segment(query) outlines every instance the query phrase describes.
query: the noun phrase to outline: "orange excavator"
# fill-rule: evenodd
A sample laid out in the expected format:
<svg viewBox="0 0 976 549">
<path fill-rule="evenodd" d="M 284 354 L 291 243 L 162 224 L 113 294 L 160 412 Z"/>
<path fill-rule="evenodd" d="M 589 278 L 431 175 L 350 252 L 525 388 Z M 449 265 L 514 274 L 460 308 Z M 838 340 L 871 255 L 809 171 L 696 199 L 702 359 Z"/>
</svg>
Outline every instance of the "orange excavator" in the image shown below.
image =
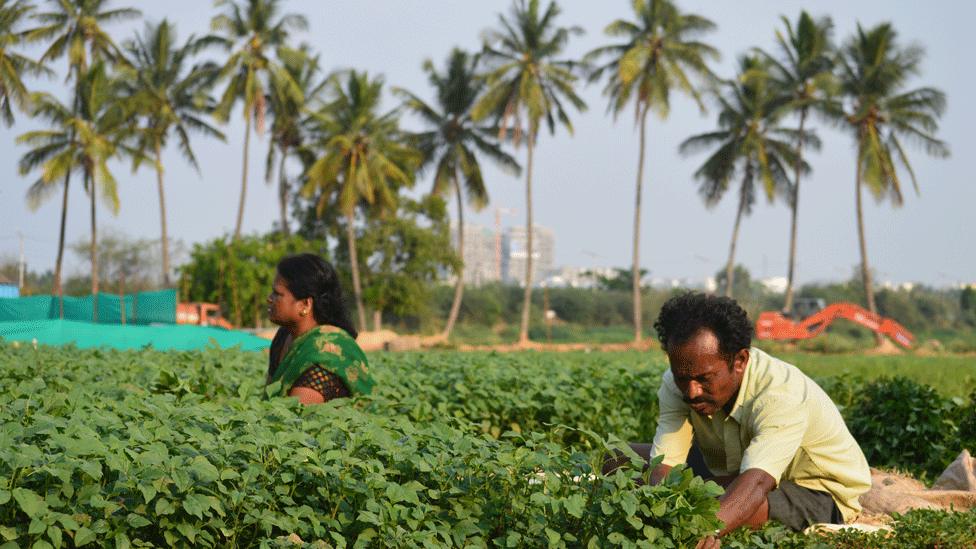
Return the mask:
<svg viewBox="0 0 976 549">
<path fill-rule="evenodd" d="M 182 302 L 177 304 L 176 319 L 177 324 L 186 324 L 204 326 L 215 326 L 230 330 L 234 327 L 225 319 L 221 315 L 219 305 L 213 303 L 197 302 Z"/>
<path fill-rule="evenodd" d="M 822 299 L 802 299 L 797 301 L 791 318 L 778 311 L 768 311 L 760 313 L 756 326 L 756 335 L 758 339 L 775 340 L 793 340 L 808 339 L 819 335 L 834 321 L 838 319 L 849 320 L 888 337 L 905 348 L 911 348 L 915 338 L 912 333 L 895 321 L 873 313 L 853 303 L 843 302 L 826 305 Z"/>
</svg>

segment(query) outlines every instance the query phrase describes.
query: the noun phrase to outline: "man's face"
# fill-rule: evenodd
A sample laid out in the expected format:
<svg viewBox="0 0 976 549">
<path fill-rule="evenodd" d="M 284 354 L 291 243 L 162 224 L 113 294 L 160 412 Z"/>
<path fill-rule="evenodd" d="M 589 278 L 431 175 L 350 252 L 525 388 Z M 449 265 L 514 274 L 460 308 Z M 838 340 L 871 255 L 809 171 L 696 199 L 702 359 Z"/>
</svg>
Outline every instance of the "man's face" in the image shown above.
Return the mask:
<svg viewBox="0 0 976 549">
<path fill-rule="evenodd" d="M 749 349 L 741 349 L 730 362 L 727 357 L 721 354 L 718 339 L 710 329 L 701 329 L 685 342 L 669 345 L 667 349 L 671 370 L 676 384 L 682 393 L 684 401 L 697 413 L 704 416 L 709 416 L 724 408 L 729 411 L 739 390 L 744 370 L 749 358 Z"/>
</svg>

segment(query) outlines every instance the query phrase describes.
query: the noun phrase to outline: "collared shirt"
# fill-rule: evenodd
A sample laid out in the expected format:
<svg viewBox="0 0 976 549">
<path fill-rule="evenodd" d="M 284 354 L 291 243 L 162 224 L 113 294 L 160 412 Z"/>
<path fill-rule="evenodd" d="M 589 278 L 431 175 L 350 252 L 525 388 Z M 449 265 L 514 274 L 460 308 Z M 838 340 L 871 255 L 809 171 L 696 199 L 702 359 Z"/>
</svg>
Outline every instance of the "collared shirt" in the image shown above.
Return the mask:
<svg viewBox="0 0 976 549">
<path fill-rule="evenodd" d="M 737 475 L 749 469 L 762 469 L 775 479 L 778 487 L 780 480 L 790 480 L 801 486 L 830 493 L 847 523 L 853 521 L 862 510 L 857 498 L 871 487 L 870 470 L 861 449 L 847 428 L 836 406 L 818 385 L 794 366 L 775 358 L 756 348 L 751 348 L 739 391 L 730 413 L 721 410 L 710 416 L 699 415 L 684 402 L 670 369 L 664 374 L 658 394 L 660 414 L 650 456 L 663 456 L 663 464 L 673 466 L 684 463 L 694 438 L 701 450 L 708 468 L 716 476 Z"/>
</svg>

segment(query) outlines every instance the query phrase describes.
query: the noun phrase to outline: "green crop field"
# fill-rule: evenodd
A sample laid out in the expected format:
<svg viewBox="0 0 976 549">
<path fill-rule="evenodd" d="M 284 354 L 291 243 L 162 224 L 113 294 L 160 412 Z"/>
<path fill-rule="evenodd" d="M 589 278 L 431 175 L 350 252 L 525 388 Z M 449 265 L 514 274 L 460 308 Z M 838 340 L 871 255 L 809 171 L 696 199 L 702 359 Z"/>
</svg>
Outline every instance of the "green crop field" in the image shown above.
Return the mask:
<svg viewBox="0 0 976 549">
<path fill-rule="evenodd" d="M 0 547 L 150 546 L 197 545 L 223 547 L 283 545 L 291 534 L 317 546 L 358 547 L 458 546 L 533 547 L 687 547 L 715 528 L 718 487 L 677 468 L 662 486 L 635 486 L 636 467 L 606 477 L 598 474 L 602 454 L 623 440 L 649 440 L 654 428 L 655 393 L 666 362 L 660 353 L 376 353 L 371 358 L 379 389 L 371 398 L 303 408 L 292 399 L 263 398 L 264 355 L 237 351 L 173 352 L 58 349 L 0 345 Z M 910 547 L 922 536 L 927 544 L 974 544 L 976 514 L 912 513 L 898 520 L 894 536 L 882 539 L 856 533 L 823 538 L 791 534 L 774 525 L 758 533 L 739 532 L 726 540 L 729 547 L 771 546 Z M 810 372 L 827 374 L 825 387 L 849 403 L 843 410 L 851 421 L 864 423 L 860 385 L 837 380 L 844 371 L 810 361 Z M 891 387 L 937 408 L 938 421 L 971 413 L 976 403 L 943 398 L 926 387 L 908 382 Z M 883 441 L 864 440 L 880 457 L 896 459 L 907 454 L 886 444 L 894 437 L 887 433 Z M 851 366 L 871 370 L 862 383 L 886 372 L 881 356 Z M 953 363 L 946 362 L 944 382 L 965 383 L 965 373 L 951 377 Z M 962 420 L 953 436 L 971 436 Z M 918 413 L 910 398 L 907 412 Z"/>
</svg>

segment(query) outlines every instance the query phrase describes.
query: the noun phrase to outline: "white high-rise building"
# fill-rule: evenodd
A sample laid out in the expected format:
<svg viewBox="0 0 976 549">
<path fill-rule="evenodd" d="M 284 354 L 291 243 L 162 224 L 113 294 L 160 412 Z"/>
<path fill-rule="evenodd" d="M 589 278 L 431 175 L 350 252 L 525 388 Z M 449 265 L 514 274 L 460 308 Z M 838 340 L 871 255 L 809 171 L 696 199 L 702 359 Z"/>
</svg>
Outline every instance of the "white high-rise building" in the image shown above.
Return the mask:
<svg viewBox="0 0 976 549">
<path fill-rule="evenodd" d="M 522 226 L 508 228 L 502 238 L 502 280 L 507 283 L 523 285 L 524 281 L 527 255 L 526 229 Z M 539 285 L 554 268 L 554 251 L 555 241 L 554 234 L 550 229 L 534 224 L 533 231 L 532 276 L 533 286 Z"/>
<path fill-rule="evenodd" d="M 464 255 L 462 259 L 464 263 L 464 277 L 465 283 L 476 287 L 487 283 L 501 280 L 501 274 L 496 259 L 496 236 L 494 232 L 483 226 L 465 223 L 464 228 Z M 457 225 L 452 223 L 451 234 L 452 245 L 456 250 L 458 246 L 457 237 Z"/>
</svg>

